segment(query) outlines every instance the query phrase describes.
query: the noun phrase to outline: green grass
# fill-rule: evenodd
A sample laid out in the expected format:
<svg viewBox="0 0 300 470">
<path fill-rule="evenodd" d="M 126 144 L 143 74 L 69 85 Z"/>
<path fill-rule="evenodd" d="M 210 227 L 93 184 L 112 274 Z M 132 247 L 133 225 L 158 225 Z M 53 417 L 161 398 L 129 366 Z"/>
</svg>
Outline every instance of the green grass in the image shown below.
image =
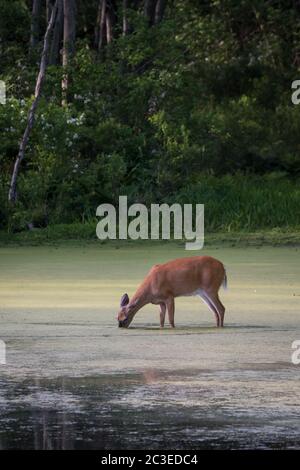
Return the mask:
<svg viewBox="0 0 300 470">
<path fill-rule="evenodd" d="M 197 181 L 177 194 L 175 201 L 170 199 L 169 203 L 177 202 L 181 204 L 187 203 L 194 204 L 201 203 L 205 205 L 205 227 L 207 232 L 250 232 L 280 230 L 296 232 L 300 230 L 300 187 L 299 182 L 290 180 L 278 173 L 273 173 L 265 176 L 236 174 L 217 177 L 209 175 L 200 177 Z"/>
</svg>

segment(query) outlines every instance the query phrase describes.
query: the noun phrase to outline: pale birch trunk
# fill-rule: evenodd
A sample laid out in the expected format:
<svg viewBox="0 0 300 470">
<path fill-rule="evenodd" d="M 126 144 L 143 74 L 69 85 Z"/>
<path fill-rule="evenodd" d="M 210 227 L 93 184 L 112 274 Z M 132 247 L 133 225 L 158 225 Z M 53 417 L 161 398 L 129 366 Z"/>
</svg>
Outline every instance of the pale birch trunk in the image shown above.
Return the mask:
<svg viewBox="0 0 300 470">
<path fill-rule="evenodd" d="M 46 70 L 50 36 L 54 25 L 57 11 L 57 0 L 53 7 L 51 15 L 44 38 L 43 49 L 41 57 L 39 73 L 38 74 L 35 88 L 34 99 L 29 112 L 27 123 L 23 136 L 20 143 L 19 150 L 14 166 L 9 189 L 8 198 L 9 202 L 15 203 L 17 196 L 17 179 L 21 162 L 24 158 L 26 149 L 31 131 L 34 123 L 35 114 L 40 97 Z"/>
</svg>

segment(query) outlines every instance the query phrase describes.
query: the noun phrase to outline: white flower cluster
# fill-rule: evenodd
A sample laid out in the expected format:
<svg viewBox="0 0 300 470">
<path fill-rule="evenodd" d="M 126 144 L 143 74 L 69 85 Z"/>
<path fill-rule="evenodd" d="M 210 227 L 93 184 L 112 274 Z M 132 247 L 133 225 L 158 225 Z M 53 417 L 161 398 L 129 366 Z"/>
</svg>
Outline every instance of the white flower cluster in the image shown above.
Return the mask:
<svg viewBox="0 0 300 470">
<path fill-rule="evenodd" d="M 74 99 L 78 101 L 82 101 L 84 104 L 88 104 L 88 103 L 92 102 L 93 98 L 93 96 L 90 92 L 87 96 L 84 96 L 77 94 L 74 95 Z"/>
<path fill-rule="evenodd" d="M 84 113 L 82 113 L 77 117 L 71 117 L 67 119 L 67 124 L 70 124 L 78 126 L 82 125 L 84 122 L 85 117 Z"/>
</svg>

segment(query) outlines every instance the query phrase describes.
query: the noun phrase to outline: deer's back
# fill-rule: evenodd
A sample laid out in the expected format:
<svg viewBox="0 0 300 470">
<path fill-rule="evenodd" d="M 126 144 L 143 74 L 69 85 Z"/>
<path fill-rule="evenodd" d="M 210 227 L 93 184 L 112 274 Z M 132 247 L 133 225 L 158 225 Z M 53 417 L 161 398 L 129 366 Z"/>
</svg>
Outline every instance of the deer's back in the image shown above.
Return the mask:
<svg viewBox="0 0 300 470">
<path fill-rule="evenodd" d="M 151 291 L 154 296 L 167 297 L 171 295 L 175 297 L 183 295 L 191 295 L 198 289 L 203 289 L 207 291 L 219 288 L 224 278 L 225 271 L 222 263 L 214 258 L 207 256 L 194 256 L 196 257 L 181 258 L 173 260 L 163 264 L 153 266 L 146 279 L 149 283 Z"/>
</svg>

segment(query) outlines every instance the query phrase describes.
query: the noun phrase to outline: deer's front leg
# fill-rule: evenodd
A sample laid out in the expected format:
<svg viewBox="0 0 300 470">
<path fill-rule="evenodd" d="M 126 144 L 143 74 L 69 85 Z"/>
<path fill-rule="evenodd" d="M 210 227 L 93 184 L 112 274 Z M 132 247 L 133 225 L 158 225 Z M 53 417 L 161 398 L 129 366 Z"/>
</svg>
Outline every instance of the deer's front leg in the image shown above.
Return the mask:
<svg viewBox="0 0 300 470">
<path fill-rule="evenodd" d="M 163 328 L 164 326 L 165 321 L 166 307 L 165 303 L 161 303 L 159 304 L 160 306 L 160 327 Z"/>
<path fill-rule="evenodd" d="M 174 328 L 175 327 L 174 320 L 175 306 L 174 299 L 175 298 L 171 297 L 166 301 L 167 310 L 168 312 L 169 322 L 172 328 Z"/>
</svg>

